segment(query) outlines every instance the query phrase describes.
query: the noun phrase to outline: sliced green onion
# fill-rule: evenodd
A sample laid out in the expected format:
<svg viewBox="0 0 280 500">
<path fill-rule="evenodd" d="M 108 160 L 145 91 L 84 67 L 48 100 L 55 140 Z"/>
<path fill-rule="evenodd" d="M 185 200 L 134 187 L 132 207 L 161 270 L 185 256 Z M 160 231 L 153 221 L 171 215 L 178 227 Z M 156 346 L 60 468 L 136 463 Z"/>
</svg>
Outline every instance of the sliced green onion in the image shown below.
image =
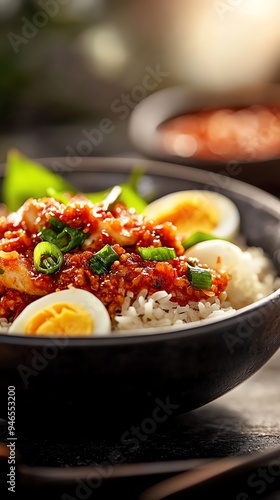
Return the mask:
<svg viewBox="0 0 280 500">
<path fill-rule="evenodd" d="M 216 239 L 222 239 L 224 238 L 220 238 L 208 233 L 200 232 L 198 231 L 189 236 L 187 239 L 182 242 L 182 245 L 184 248 L 186 250 L 192 246 L 193 246 L 198 243 L 205 241 Z"/>
<path fill-rule="evenodd" d="M 88 236 L 82 229 L 76 229 L 66 225 L 54 217 L 49 220 L 51 228 L 43 227 L 40 232 L 39 235 L 43 240 L 54 244 L 64 253 L 69 251 L 78 246 L 82 245 Z"/>
<path fill-rule="evenodd" d="M 5 271 L 1 268 L 0 269 L 0 276 L 2 273 L 3 275 Z"/>
<path fill-rule="evenodd" d="M 63 262 L 63 255 L 59 248 L 55 245 L 49 242 L 41 242 L 36 245 L 34 252 L 34 264 L 37 271 L 46 274 L 52 274 L 59 270 Z"/>
<path fill-rule="evenodd" d="M 194 288 L 207 290 L 211 288 L 212 284 L 212 278 L 211 274 L 209 270 L 198 267 L 198 266 L 194 267 L 189 264 L 188 263 L 188 267 L 187 276 L 191 284 Z"/>
<path fill-rule="evenodd" d="M 59 235 L 58 235 L 56 240 L 56 244 L 60 249 L 63 253 L 68 252 L 74 248 L 78 247 L 78 246 L 82 245 L 88 236 L 88 234 L 79 229 L 75 229 L 68 226 L 67 225 Z"/>
<path fill-rule="evenodd" d="M 62 230 L 67 225 L 55 217 L 50 217 L 49 221 L 52 227 L 58 232 Z"/>
<path fill-rule="evenodd" d="M 57 234 L 54 230 L 50 228 L 42 227 L 41 230 L 38 235 L 42 240 L 55 244 L 55 242 L 57 238 Z"/>
<path fill-rule="evenodd" d="M 107 244 L 99 251 L 92 257 L 89 260 L 89 265 L 92 271 L 99 275 L 103 274 L 108 273 L 114 261 L 119 260 L 119 256 L 109 244 Z"/>
<path fill-rule="evenodd" d="M 147 260 L 164 261 L 173 259 L 177 257 L 176 253 L 174 249 L 175 248 L 161 247 L 156 248 L 154 247 L 139 247 L 138 250 L 141 257 L 145 260 Z"/>
</svg>

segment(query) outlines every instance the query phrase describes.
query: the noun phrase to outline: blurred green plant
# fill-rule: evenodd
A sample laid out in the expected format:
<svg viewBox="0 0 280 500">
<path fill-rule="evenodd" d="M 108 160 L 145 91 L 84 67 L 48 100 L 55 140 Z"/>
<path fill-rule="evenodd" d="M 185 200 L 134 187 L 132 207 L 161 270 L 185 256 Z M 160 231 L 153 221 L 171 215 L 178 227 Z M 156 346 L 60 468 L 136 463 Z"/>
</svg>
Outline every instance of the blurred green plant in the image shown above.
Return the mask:
<svg viewBox="0 0 280 500">
<path fill-rule="evenodd" d="M 2 187 L 2 199 L 4 203 L 10 211 L 16 211 L 29 197 L 38 198 L 50 196 L 63 203 L 67 203 L 69 199 L 68 194 L 77 194 L 77 189 L 69 183 L 60 175 L 50 170 L 39 163 L 28 158 L 15 149 L 9 151 L 7 157 L 6 170 Z M 120 184 L 117 197 L 110 201 L 110 205 L 115 203 L 117 200 L 125 203 L 128 208 L 133 208 L 141 214 L 147 204 L 146 200 L 138 193 L 138 185 L 144 171 L 141 167 L 133 169 L 129 177 L 125 183 Z M 97 203 L 107 201 L 115 187 L 110 185 L 107 190 L 96 192 L 84 193 L 87 198 L 93 203 Z"/>
</svg>

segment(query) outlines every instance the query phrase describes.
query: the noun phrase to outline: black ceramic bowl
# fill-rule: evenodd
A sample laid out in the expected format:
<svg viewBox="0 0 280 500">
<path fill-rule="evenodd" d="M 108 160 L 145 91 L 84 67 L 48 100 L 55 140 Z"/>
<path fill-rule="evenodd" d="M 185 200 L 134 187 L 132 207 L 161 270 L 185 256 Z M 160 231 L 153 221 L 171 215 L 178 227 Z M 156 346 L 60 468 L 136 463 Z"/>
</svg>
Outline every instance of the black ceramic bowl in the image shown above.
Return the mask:
<svg viewBox="0 0 280 500">
<path fill-rule="evenodd" d="M 136 151 L 150 158 L 194 167 L 224 175 L 249 183 L 267 190 L 275 194 L 280 192 L 280 148 L 278 138 L 280 134 L 280 86 L 275 84 L 269 84 L 251 88 L 244 88 L 234 91 L 220 92 L 197 90 L 184 86 L 166 88 L 152 94 L 140 102 L 135 108 L 131 114 L 128 130 L 130 141 Z M 198 142 L 206 145 L 205 151 L 199 154 L 199 146 L 195 152 L 193 146 L 193 141 L 186 143 L 177 142 L 178 148 L 174 147 L 175 142 L 174 135 L 172 141 L 168 140 L 165 126 L 172 120 L 189 116 L 194 118 L 190 125 L 192 138 L 198 133 Z M 209 136 L 210 125 L 206 124 L 207 114 L 202 116 L 198 130 L 195 122 L 195 116 L 202 112 L 210 113 L 221 110 L 239 111 L 235 116 L 234 126 L 228 118 L 220 116 L 215 118 L 215 128 L 211 128 L 212 139 L 210 145 L 205 143 L 205 138 L 203 130 L 205 125 Z M 218 134 L 224 134 L 224 149 L 231 149 L 227 156 L 221 152 L 214 154 L 210 147 L 217 147 L 218 141 L 214 139 L 218 128 Z M 241 151 L 232 147 L 234 135 Z M 262 124 L 256 132 L 254 128 L 256 119 Z M 172 128 L 178 131 L 178 124 Z M 271 113 L 265 117 L 265 112 Z"/>
<path fill-rule="evenodd" d="M 2 418 L 7 410 L 7 391 L 9 386 L 15 386 L 16 398 L 16 424 L 24 426 L 48 425 L 63 426 L 79 421 L 84 428 L 94 427 L 97 422 L 102 423 L 109 428 L 119 422 L 124 426 L 146 421 L 151 425 L 199 407 L 223 395 L 244 381 L 266 363 L 280 346 L 280 290 L 265 298 L 241 310 L 236 315 L 179 330 L 161 331 L 147 335 L 140 335 L 135 332 L 124 336 L 96 338 L 46 339 L 0 334 L 0 414 Z M 85 158 L 77 160 L 78 167 L 70 171 L 65 159 L 59 159 L 59 163 L 65 165 L 65 177 L 82 191 L 103 189 L 126 180 L 132 168 L 142 166 L 146 168 L 144 179 L 146 185 L 154 188 L 157 197 L 184 189 L 209 189 L 223 193 L 235 202 L 241 214 L 241 230 L 248 244 L 262 247 L 274 262 L 280 272 L 280 201 L 272 195 L 236 180 L 229 180 L 221 186 L 221 178 L 202 170 L 150 160 L 123 158 Z M 53 165 L 53 159 L 41 160 L 47 167 Z M 1 173 L 3 179 L 4 167 Z"/>
</svg>

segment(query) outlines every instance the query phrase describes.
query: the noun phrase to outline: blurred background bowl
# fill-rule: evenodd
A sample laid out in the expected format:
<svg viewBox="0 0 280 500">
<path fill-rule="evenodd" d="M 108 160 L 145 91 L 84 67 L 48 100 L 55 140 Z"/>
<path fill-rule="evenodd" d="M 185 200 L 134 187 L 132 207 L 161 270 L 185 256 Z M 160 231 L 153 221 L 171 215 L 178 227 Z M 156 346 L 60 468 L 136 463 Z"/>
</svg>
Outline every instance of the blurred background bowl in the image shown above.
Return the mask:
<svg viewBox="0 0 280 500">
<path fill-rule="evenodd" d="M 127 134 L 129 118 L 138 104 L 149 96 L 173 87 L 183 86 L 192 93 L 221 95 L 247 88 L 268 84 L 280 84 L 280 2 L 276 0 L 227 0 L 223 1 L 191 0 L 78 0 L 0 0 L 0 30 L 1 36 L 0 63 L 2 70 L 0 82 L 0 162 L 5 163 L 9 149 L 17 148 L 30 158 L 92 156 L 130 156 L 140 150 L 133 150 Z M 259 176 L 249 166 L 243 172 L 245 179 L 256 183 Z M 271 172 L 273 180 L 278 174 L 271 170 L 265 171 L 265 181 Z M 166 104 L 174 106 L 175 101 L 162 103 L 164 111 Z"/>
<path fill-rule="evenodd" d="M 193 166 L 247 182 L 277 194 L 280 192 L 280 88 L 278 84 L 264 84 L 257 86 L 248 86 L 234 90 L 222 91 L 198 90 L 185 85 L 176 86 L 158 91 L 144 99 L 136 106 L 131 115 L 128 131 L 131 143 L 136 150 L 148 157 L 165 161 Z"/>
</svg>

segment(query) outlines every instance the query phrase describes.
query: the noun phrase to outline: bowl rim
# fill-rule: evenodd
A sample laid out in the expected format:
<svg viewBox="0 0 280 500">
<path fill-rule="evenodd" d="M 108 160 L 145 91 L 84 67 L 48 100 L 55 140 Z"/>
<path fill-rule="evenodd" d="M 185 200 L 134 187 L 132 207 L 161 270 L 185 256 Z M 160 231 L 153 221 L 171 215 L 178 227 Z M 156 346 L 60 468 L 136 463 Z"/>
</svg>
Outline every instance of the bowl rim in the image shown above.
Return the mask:
<svg viewBox="0 0 280 500">
<path fill-rule="evenodd" d="M 223 317 L 217 317 L 210 319 L 201 320 L 185 325 L 180 325 L 161 328 L 157 327 L 150 331 L 143 329 L 137 329 L 133 330 L 128 333 L 118 333 L 111 335 L 104 335 L 89 337 L 64 337 L 60 336 L 46 337 L 27 337 L 21 334 L 14 334 L 0 333 L 0 345 L 18 345 L 31 347 L 56 346 L 62 349 L 89 346 L 106 346 L 131 345 L 147 343 L 155 343 L 170 340 L 178 340 L 183 337 L 187 337 L 191 338 L 215 335 L 223 335 L 226 331 L 232 327 L 232 323 L 237 317 L 238 323 L 248 317 L 256 311 L 276 302 L 280 304 L 280 287 L 279 289 L 254 303 L 244 307 L 237 311 L 227 314 Z"/>
<path fill-rule="evenodd" d="M 129 333 L 122 332 L 107 336 L 103 335 L 91 337 L 63 337 L 59 336 L 49 337 L 27 337 L 20 334 L 14 334 L 0 333 L 0 344 L 14 344 L 30 346 L 45 346 L 54 345 L 60 341 L 64 341 L 67 347 L 83 347 L 87 345 L 110 345 L 129 344 L 163 341 L 187 336 L 208 335 L 229 327 L 235 317 L 241 318 L 257 309 L 265 307 L 267 304 L 280 301 L 280 287 L 267 296 L 238 310 L 221 317 L 206 319 L 182 325 L 161 328 L 157 327 L 151 330 L 145 329 L 136 329 Z M 209 177 L 209 172 L 190 166 L 180 165 L 167 162 L 133 156 L 97 157 L 72 157 L 81 160 L 81 164 L 69 170 L 65 167 L 65 173 L 78 172 L 93 173 L 106 172 L 112 172 L 112 168 L 117 169 L 117 173 L 128 173 L 135 162 L 147 167 L 147 175 L 160 176 L 182 179 L 191 182 L 196 182 L 215 187 L 220 183 L 220 174 L 211 173 L 212 180 L 205 182 L 205 177 Z M 280 199 L 266 191 L 237 179 L 230 179 L 230 188 L 219 188 L 223 194 L 225 191 L 232 192 L 241 199 L 248 199 L 264 206 L 280 218 Z M 66 162 L 65 157 L 46 157 L 33 159 L 52 169 L 53 162 Z M 5 175 L 6 164 L 0 164 L 0 178 Z M 217 323 L 221 328 L 216 329 Z"/>
</svg>

